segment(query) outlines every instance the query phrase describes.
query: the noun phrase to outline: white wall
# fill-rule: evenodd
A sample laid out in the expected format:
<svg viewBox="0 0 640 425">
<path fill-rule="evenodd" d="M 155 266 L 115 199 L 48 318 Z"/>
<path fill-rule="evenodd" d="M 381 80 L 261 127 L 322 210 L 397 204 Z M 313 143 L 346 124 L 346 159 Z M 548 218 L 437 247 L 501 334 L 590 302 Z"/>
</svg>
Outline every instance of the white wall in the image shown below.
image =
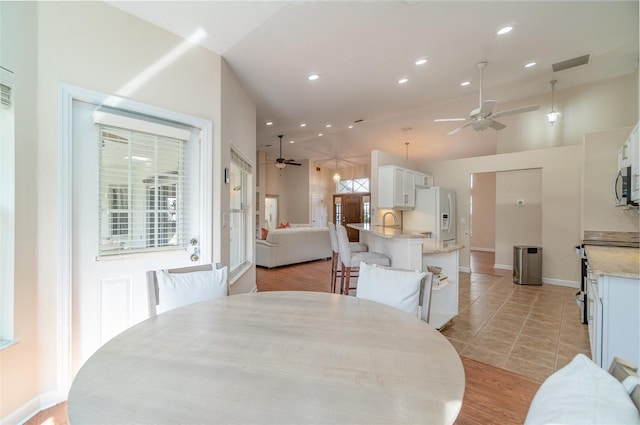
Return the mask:
<svg viewBox="0 0 640 425">
<path fill-rule="evenodd" d="M 433 162 L 425 165 L 422 171 L 433 175 L 438 184 L 455 189 L 457 193 L 458 205 L 458 218 L 464 218 L 468 224 L 469 198 L 469 174 L 474 173 L 507 171 L 540 168 L 542 175 L 542 219 L 543 277 L 549 282 L 576 285 L 580 278 L 580 261 L 572 248 L 581 241 L 580 225 L 581 205 L 580 201 L 581 187 L 582 145 L 562 147 L 455 160 Z M 459 222 L 457 228 L 458 242 L 466 245 L 460 254 L 460 267 L 469 268 L 469 249 L 468 226 Z"/>
<path fill-rule="evenodd" d="M 586 134 L 584 138 L 583 197 L 582 220 L 582 231 L 609 231 L 636 232 L 640 231 L 640 210 L 615 207 L 615 198 L 613 188 L 616 174 L 618 169 L 617 160 L 617 151 L 627 139 L 633 127 L 625 127 L 623 128 Z"/>
<path fill-rule="evenodd" d="M 274 160 L 267 160 L 266 171 L 266 189 L 265 194 L 275 195 L 279 195 L 279 221 L 283 223 L 310 223 L 310 197 L 309 160 L 298 161 L 303 165 L 299 166 L 289 165 L 283 169 L 278 169 L 273 164 Z"/>
<path fill-rule="evenodd" d="M 496 173 L 495 236 L 495 267 L 510 269 L 513 265 L 513 245 L 529 245 L 538 246 L 542 245 L 542 213 L 543 209 L 542 200 L 542 169 L 523 169 L 525 170 L 505 171 Z M 522 205 L 517 204 L 519 200 L 523 201 Z"/>
<path fill-rule="evenodd" d="M 554 95 L 554 108 L 562 114 L 553 126 L 540 120 L 539 114 L 525 113 L 506 118 L 505 123 L 509 123 L 506 128 L 498 132 L 497 153 L 505 153 L 552 147 L 582 144 L 584 134 L 633 125 L 638 121 L 638 72 L 566 89 L 562 88 L 562 75 L 558 74 L 558 81 Z M 540 104 L 542 112 L 551 110 L 551 94 L 549 89 L 549 93 L 500 105 L 500 111 L 529 104 Z"/>
<path fill-rule="evenodd" d="M 221 168 L 223 157 L 228 163 L 229 139 L 236 138 L 251 157 L 255 151 L 255 116 L 251 114 L 251 103 L 228 70 L 224 70 L 221 57 L 203 48 L 195 46 L 148 77 L 135 90 L 123 92 L 122 88 L 185 40 L 101 2 L 0 2 L 2 39 L 1 64 L 16 72 L 16 157 L 17 163 L 16 260 L 15 329 L 19 344 L 0 352 L 0 420 L 19 422 L 56 398 L 57 376 L 57 334 L 61 311 L 57 309 L 58 242 L 58 85 L 62 82 L 100 92 L 118 94 L 136 101 L 208 119 L 213 122 L 214 205 L 213 230 L 214 262 L 223 258 L 221 247 L 229 244 L 220 230 L 220 217 L 229 211 L 229 202 L 221 202 Z M 231 84 L 226 101 L 237 94 L 241 97 L 231 105 L 241 117 L 221 116 L 225 101 L 222 96 L 222 82 Z M 222 139 L 224 125 L 231 127 Z"/>
</svg>

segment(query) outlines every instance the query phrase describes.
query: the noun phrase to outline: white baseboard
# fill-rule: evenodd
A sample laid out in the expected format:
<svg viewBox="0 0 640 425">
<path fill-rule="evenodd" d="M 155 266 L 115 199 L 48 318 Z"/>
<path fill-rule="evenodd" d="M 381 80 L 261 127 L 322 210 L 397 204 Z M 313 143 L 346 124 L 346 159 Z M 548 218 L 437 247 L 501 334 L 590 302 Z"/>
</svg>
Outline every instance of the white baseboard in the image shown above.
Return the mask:
<svg viewBox="0 0 640 425">
<path fill-rule="evenodd" d="M 0 420 L 0 425 L 15 425 L 22 424 L 41 411 L 47 409 L 66 400 L 62 397 L 56 391 L 52 391 L 41 395 L 31 400 L 5 417 Z"/>
<path fill-rule="evenodd" d="M 470 267 L 468 267 L 460 266 L 459 269 L 460 272 L 471 273 L 471 271 Z"/>
<path fill-rule="evenodd" d="M 495 249 L 493 248 L 474 247 L 473 247 L 472 248 L 471 246 L 470 251 L 474 251 L 491 252 L 495 252 Z"/>
<path fill-rule="evenodd" d="M 495 264 L 494 263 L 493 268 L 505 270 L 513 270 L 513 267 L 510 265 L 499 264 Z"/>
<path fill-rule="evenodd" d="M 576 281 L 572 281 L 556 279 L 546 278 L 542 277 L 542 282 L 545 284 L 561 286 L 575 288 L 579 289 L 580 287 L 580 283 Z"/>
</svg>

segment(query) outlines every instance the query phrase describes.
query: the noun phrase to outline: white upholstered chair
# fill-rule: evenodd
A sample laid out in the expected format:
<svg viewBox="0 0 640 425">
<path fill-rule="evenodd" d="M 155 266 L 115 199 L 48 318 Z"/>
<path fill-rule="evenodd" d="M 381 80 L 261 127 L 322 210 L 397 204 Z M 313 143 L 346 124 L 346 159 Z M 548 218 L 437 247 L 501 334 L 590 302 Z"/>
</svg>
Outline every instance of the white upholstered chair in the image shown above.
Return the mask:
<svg viewBox="0 0 640 425">
<path fill-rule="evenodd" d="M 228 295 L 227 267 L 219 263 L 214 268 L 212 264 L 208 264 L 171 269 L 147 271 L 147 277 L 149 308 L 149 315 L 153 316 L 184 305 Z"/>
<path fill-rule="evenodd" d="M 352 252 L 350 247 L 348 238 L 345 227 L 336 223 L 336 230 L 339 248 L 339 259 L 341 266 L 341 293 L 349 296 L 350 285 L 350 278 L 358 276 L 359 267 L 361 262 L 369 264 L 376 264 L 384 266 L 390 266 L 390 259 L 384 255 L 380 253 L 368 251 L 364 252 Z"/>
<path fill-rule="evenodd" d="M 341 276 L 341 269 L 339 261 L 339 247 L 335 224 L 329 221 L 328 225 L 330 240 L 332 251 L 331 278 L 331 292 L 335 293 L 337 279 Z M 352 253 L 363 252 L 368 250 L 368 245 L 357 242 L 348 242 Z"/>
<path fill-rule="evenodd" d="M 356 297 L 382 303 L 399 309 L 420 317 L 423 321 L 428 322 L 430 302 L 432 273 L 390 268 L 377 265 L 370 265 L 363 262 L 360 266 Z"/>
</svg>

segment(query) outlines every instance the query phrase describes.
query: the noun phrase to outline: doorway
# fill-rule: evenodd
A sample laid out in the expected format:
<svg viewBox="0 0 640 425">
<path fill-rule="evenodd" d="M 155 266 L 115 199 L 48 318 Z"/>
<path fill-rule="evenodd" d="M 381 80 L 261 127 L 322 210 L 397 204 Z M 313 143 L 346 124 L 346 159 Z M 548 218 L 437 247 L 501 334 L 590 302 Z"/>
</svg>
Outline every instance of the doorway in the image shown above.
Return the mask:
<svg viewBox="0 0 640 425">
<path fill-rule="evenodd" d="M 368 223 L 370 219 L 370 193 L 355 193 L 353 194 L 333 195 L 334 204 L 333 215 L 334 223 L 339 223 L 345 226 L 350 241 L 359 241 L 359 231 L 348 227 L 347 224 L 354 223 Z"/>
<path fill-rule="evenodd" d="M 265 223 L 267 228 L 270 229 L 276 228 L 279 222 L 278 209 L 279 195 L 265 195 Z"/>
<path fill-rule="evenodd" d="M 469 213 L 470 237 L 470 266 L 472 272 L 502 276 L 510 276 L 513 266 L 513 245 L 542 245 L 542 168 L 520 170 L 480 173 L 470 174 L 470 209 Z"/>
</svg>

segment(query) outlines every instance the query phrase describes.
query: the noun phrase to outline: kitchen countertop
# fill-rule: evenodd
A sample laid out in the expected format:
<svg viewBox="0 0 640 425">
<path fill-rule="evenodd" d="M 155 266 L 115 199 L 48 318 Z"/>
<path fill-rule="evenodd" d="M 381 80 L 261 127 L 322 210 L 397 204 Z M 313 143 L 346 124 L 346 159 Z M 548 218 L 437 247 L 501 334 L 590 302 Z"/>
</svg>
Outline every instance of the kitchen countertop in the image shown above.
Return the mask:
<svg viewBox="0 0 640 425">
<path fill-rule="evenodd" d="M 640 249 L 636 248 L 592 245 L 586 245 L 585 249 L 589 265 L 591 269 L 595 274 L 637 279 L 640 279 Z"/>
<path fill-rule="evenodd" d="M 464 245 L 449 241 L 444 241 L 426 237 L 425 233 L 411 230 L 404 230 L 391 226 L 384 227 L 376 225 L 357 223 L 352 223 L 347 226 L 357 230 L 369 233 L 379 237 L 393 239 L 423 239 L 422 250 L 423 254 L 429 254 L 448 253 L 457 251 L 463 249 Z"/>
<path fill-rule="evenodd" d="M 391 226 L 386 226 L 386 227 L 364 223 L 351 223 L 346 225 L 357 230 L 367 232 L 380 237 L 389 238 L 421 239 L 428 237 L 424 233 L 416 232 L 418 231 L 403 230 L 397 227 Z"/>
</svg>

